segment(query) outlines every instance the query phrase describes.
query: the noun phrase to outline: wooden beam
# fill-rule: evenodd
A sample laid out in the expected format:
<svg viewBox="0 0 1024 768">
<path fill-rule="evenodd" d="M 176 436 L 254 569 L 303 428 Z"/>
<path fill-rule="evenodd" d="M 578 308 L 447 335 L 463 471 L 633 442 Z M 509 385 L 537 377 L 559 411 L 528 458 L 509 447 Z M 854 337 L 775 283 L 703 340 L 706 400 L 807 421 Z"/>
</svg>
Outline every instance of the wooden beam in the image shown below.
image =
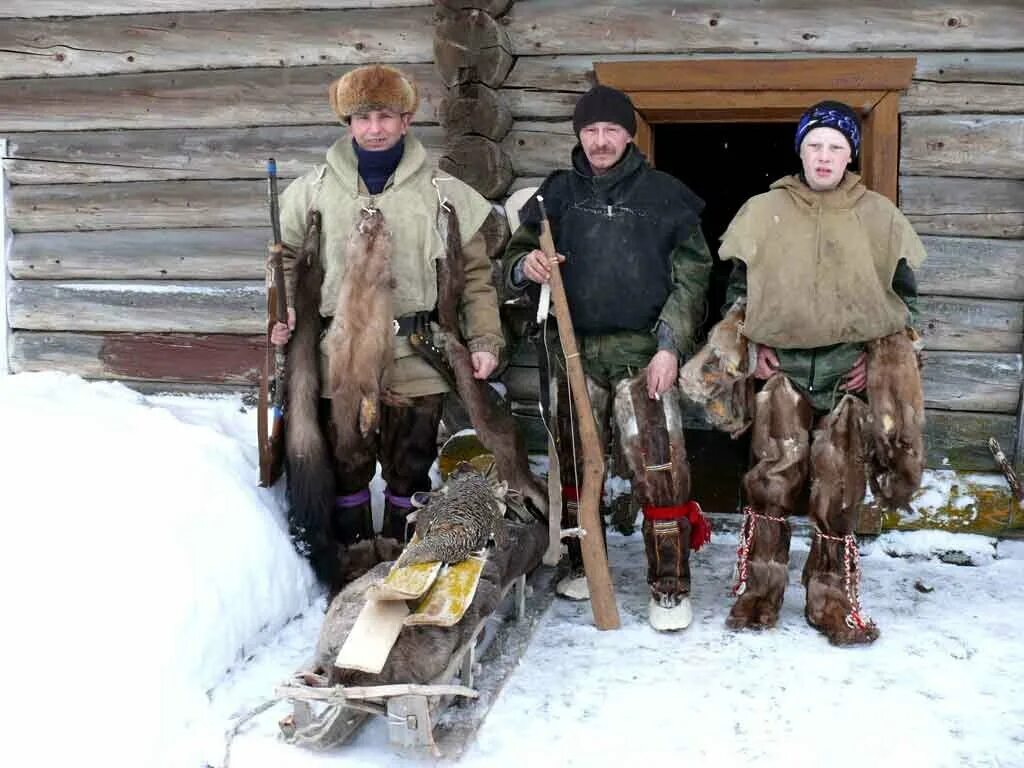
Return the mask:
<svg viewBox="0 0 1024 768">
<path fill-rule="evenodd" d="M 4 164 L 0 160 L 0 376 L 5 375 L 10 372 L 9 350 L 9 323 L 7 313 L 7 285 L 9 272 L 8 262 L 12 239 L 10 233 L 7 221 L 7 195 L 8 185 L 6 181 Z M 7 143 L 6 139 L 0 137 L 0 158 L 6 155 Z"/>
<path fill-rule="evenodd" d="M 682 86 L 688 91 L 759 91 L 770 90 L 821 91 L 902 90 L 908 87 L 915 67 L 915 58 L 817 58 L 810 67 L 805 61 L 781 59 L 712 59 L 696 60 L 595 62 L 594 71 L 599 82 L 626 91 L 678 91 Z"/>
<path fill-rule="evenodd" d="M 666 122 L 661 113 L 666 112 L 677 113 L 688 110 L 701 111 L 754 111 L 766 108 L 787 110 L 797 118 L 812 104 L 827 98 L 841 101 L 862 112 L 872 109 L 887 92 L 877 90 L 847 90 L 839 91 L 817 90 L 774 90 L 695 91 L 685 90 L 672 91 L 640 90 L 628 92 L 635 106 L 652 122 Z"/>
<path fill-rule="evenodd" d="M 983 83 L 936 83 L 924 81 L 914 81 L 903 98 L 901 104 L 903 114 L 928 113 L 1024 113 L 1024 85 Z"/>
<path fill-rule="evenodd" d="M 979 237 L 1024 238 L 1024 180 L 985 179 L 900 176 L 901 208 L 919 233 Z"/>
<path fill-rule="evenodd" d="M 900 171 L 907 175 L 944 176 L 962 176 L 986 178 L 1024 178 L 1024 115 L 964 115 L 919 115 L 904 117 L 900 151 Z"/>
<path fill-rule="evenodd" d="M 645 156 L 652 167 L 655 163 L 655 151 L 654 134 L 650 124 L 638 111 L 636 115 L 637 131 L 634 140 L 638 148 Z"/>
<path fill-rule="evenodd" d="M 945 297 L 941 296 L 922 296 L 917 300 L 920 313 L 919 329 L 924 339 L 928 350 L 941 350 L 971 352 L 1018 352 L 1021 347 L 1021 341 L 1024 336 L 1024 302 Z"/>
<path fill-rule="evenodd" d="M 928 258 L 916 272 L 919 291 L 923 294 L 1002 299 L 1024 299 L 1024 241 L 957 237 L 945 237 L 925 235 L 922 239 Z"/>
<path fill-rule="evenodd" d="M 94 16 L 132 13 L 137 11 L 140 4 L 135 0 L 91 0 L 86 5 L 78 0 L 7 0 L 3 7 L 3 16 L 23 18 L 36 18 L 54 16 Z M 254 5 L 253 0 L 148 0 L 145 5 L 152 12 L 166 13 L 173 12 L 251 10 Z M 353 8 L 382 8 L 398 6 L 430 6 L 433 0 L 303 0 L 302 7 L 307 9 L 328 8 L 338 9 Z M 295 0 L 259 0 L 258 7 L 264 9 L 277 9 L 290 10 L 296 7 Z"/>
<path fill-rule="evenodd" d="M 864 183 L 868 188 L 885 196 L 895 204 L 898 204 L 899 144 L 900 136 L 899 113 L 899 98 L 897 93 L 889 92 L 882 97 L 867 114 L 863 121 L 863 139 L 861 151 L 861 166 Z"/>
<path fill-rule="evenodd" d="M 923 374 L 926 407 L 948 410 L 960 410 L 1017 414 L 1022 368 L 1021 353 L 926 352 Z"/>
</svg>

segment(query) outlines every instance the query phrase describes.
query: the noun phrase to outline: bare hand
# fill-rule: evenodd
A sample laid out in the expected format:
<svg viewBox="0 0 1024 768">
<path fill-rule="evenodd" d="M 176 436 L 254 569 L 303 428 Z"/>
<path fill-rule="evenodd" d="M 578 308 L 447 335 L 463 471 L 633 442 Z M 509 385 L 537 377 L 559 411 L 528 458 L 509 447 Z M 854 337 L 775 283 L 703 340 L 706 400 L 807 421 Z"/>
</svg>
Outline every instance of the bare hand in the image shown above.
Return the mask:
<svg viewBox="0 0 1024 768">
<path fill-rule="evenodd" d="M 674 352 L 667 350 L 659 350 L 652 358 L 647 367 L 647 391 L 649 398 L 654 399 L 670 389 L 675 383 L 678 373 L 678 358 Z"/>
<path fill-rule="evenodd" d="M 866 354 L 861 351 L 853 366 L 844 378 L 842 388 L 848 392 L 858 392 L 865 389 L 867 381 L 867 375 Z"/>
<path fill-rule="evenodd" d="M 475 379 L 486 380 L 494 371 L 498 365 L 498 361 L 495 355 L 490 352 L 484 351 L 471 352 L 471 360 L 473 368 L 473 375 Z"/>
<path fill-rule="evenodd" d="M 523 261 L 523 275 L 533 282 L 542 284 L 550 281 L 551 271 L 550 262 L 541 249 L 535 249 L 526 255 Z M 557 262 L 564 262 L 566 258 L 562 255 L 556 253 Z"/>
<path fill-rule="evenodd" d="M 779 367 L 779 361 L 773 348 L 763 345 L 757 344 L 757 364 L 754 372 L 754 376 L 759 379 L 767 379 L 776 373 Z"/>
<path fill-rule="evenodd" d="M 271 329 L 270 340 L 273 345 L 278 346 L 284 346 L 288 343 L 291 333 L 294 329 L 295 325 L 295 313 L 294 308 L 289 307 L 287 311 L 287 316 L 288 320 L 287 324 L 280 322 L 276 322 Z"/>
</svg>

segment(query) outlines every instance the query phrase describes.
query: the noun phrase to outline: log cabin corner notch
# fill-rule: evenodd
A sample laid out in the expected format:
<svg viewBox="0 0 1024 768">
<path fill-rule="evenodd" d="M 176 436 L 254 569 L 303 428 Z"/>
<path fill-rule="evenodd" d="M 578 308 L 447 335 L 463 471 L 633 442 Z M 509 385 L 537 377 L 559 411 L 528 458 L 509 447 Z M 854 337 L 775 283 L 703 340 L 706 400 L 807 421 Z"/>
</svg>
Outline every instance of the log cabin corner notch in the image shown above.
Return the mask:
<svg viewBox="0 0 1024 768">
<path fill-rule="evenodd" d="M 594 62 L 596 82 L 620 89 L 630 96 L 638 113 L 636 143 L 654 165 L 653 124 L 693 122 L 796 122 L 807 106 L 827 98 L 845 102 L 859 111 L 863 126 L 861 173 L 867 187 L 898 203 L 899 117 L 898 103 L 899 93 L 909 87 L 917 58 L 850 58 L 798 59 L 707 59 L 695 60 Z"/>
</svg>

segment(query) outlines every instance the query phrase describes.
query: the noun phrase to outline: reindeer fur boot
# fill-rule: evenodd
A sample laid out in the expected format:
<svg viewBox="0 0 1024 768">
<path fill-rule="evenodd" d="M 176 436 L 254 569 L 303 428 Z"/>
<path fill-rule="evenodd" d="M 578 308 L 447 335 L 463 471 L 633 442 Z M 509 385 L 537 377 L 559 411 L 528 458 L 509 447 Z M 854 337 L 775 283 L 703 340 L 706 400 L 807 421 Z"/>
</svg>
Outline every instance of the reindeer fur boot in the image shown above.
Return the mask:
<svg viewBox="0 0 1024 768">
<path fill-rule="evenodd" d="M 807 592 L 805 614 L 808 623 L 824 634 L 832 644 L 840 646 L 871 643 L 878 638 L 880 633 L 876 625 L 861 613 L 859 593 L 860 567 L 856 541 L 853 535 L 835 536 L 815 531 L 802 579 Z"/>
<path fill-rule="evenodd" d="M 642 528 L 648 567 L 647 580 L 651 588 L 651 596 L 649 604 L 649 622 L 654 629 L 660 631 L 671 631 L 685 629 L 692 622 L 692 609 L 690 599 L 690 575 L 689 558 L 691 525 L 688 519 L 663 520 L 644 519 Z"/>
</svg>

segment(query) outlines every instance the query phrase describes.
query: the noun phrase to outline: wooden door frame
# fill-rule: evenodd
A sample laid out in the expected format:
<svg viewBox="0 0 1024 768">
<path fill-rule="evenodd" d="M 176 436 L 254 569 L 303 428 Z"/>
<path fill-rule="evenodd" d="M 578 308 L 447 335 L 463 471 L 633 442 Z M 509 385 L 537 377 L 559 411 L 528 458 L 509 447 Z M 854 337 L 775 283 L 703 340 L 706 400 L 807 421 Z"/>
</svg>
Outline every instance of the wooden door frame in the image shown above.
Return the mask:
<svg viewBox="0 0 1024 768">
<path fill-rule="evenodd" d="M 655 149 L 652 125 L 660 123 L 712 122 L 796 122 L 808 106 L 825 99 L 843 101 L 858 111 L 862 119 L 861 174 L 867 187 L 898 203 L 899 93 L 909 86 L 916 64 L 916 57 L 892 58 L 735 59 L 594 62 L 597 81 L 628 93 L 637 112 L 636 144 L 653 163 Z"/>
</svg>

